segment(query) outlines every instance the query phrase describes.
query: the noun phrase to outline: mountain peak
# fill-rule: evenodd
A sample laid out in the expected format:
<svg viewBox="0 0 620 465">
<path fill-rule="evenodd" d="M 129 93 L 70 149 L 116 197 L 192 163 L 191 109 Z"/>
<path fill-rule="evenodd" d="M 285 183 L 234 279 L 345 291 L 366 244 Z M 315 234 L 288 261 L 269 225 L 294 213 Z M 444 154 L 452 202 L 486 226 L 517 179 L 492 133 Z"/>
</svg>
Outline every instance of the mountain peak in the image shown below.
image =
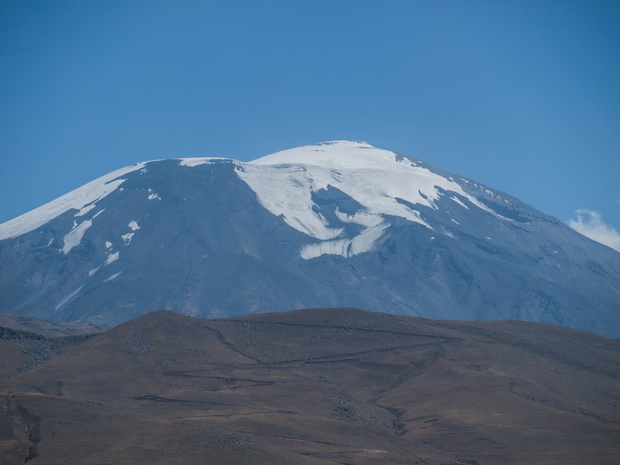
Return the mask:
<svg viewBox="0 0 620 465">
<path fill-rule="evenodd" d="M 417 161 L 386 150 L 376 148 L 364 142 L 334 141 L 294 148 L 275 153 L 245 164 L 238 171 L 239 177 L 251 187 L 263 207 L 277 216 L 281 216 L 288 225 L 312 238 L 327 242 L 302 247 L 301 256 L 306 259 L 328 254 L 351 256 L 373 250 L 385 231 L 388 217 L 397 217 L 434 229 L 431 225 L 421 217 L 420 208 L 438 209 L 437 201 L 447 193 L 462 208 L 468 208 L 463 201 L 494 215 L 494 212 L 467 192 L 455 179 L 429 170 Z M 317 195 L 335 195 L 336 191 L 353 200 L 358 206 L 347 213 L 341 209 L 322 211 L 315 201 Z M 344 232 L 345 225 L 355 224 L 362 229 L 361 233 L 349 238 Z M 335 215 L 336 221 L 328 220 Z"/>
<path fill-rule="evenodd" d="M 307 145 L 274 153 L 257 159 L 249 163 L 257 165 L 286 165 L 290 164 L 317 165 L 332 168 L 363 169 L 374 169 L 384 167 L 388 164 L 396 161 L 398 157 L 395 153 L 375 147 L 365 142 L 357 141 L 336 140 Z"/>
</svg>

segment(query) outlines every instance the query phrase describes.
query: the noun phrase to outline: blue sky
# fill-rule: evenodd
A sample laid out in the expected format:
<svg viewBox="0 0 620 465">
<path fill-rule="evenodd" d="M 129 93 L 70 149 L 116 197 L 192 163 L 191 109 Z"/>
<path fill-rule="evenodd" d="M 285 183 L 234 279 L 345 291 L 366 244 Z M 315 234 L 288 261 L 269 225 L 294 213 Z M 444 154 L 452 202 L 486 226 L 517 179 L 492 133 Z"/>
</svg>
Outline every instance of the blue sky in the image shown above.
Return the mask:
<svg viewBox="0 0 620 465">
<path fill-rule="evenodd" d="M 504 191 L 563 221 L 611 234 L 620 230 L 620 1 L 418 1 L 412 0 L 150 1 L 38 1 L 2 0 L 0 10 L 0 221 L 7 221 L 115 169 L 144 160 L 187 156 L 222 156 L 247 161 L 282 149 L 333 139 L 364 140 L 375 146 L 406 154 Z"/>
</svg>

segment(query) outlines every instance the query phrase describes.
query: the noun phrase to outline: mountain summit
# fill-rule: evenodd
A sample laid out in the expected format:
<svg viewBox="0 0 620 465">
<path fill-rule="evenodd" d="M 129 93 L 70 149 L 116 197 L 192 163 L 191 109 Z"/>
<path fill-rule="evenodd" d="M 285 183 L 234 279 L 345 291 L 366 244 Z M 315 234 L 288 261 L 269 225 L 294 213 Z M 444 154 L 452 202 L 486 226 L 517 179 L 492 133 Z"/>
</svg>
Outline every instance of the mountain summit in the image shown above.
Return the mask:
<svg viewBox="0 0 620 465">
<path fill-rule="evenodd" d="M 335 141 L 286 150 L 247 163 L 223 158 L 186 158 L 144 162 L 115 171 L 24 215 L 0 225 L 0 312 L 24 314 L 54 321 L 77 321 L 109 325 L 126 321 L 155 309 L 168 309 L 193 316 L 220 317 L 299 308 L 348 306 L 378 311 L 435 318 L 479 320 L 514 319 L 553 323 L 620 338 L 620 254 L 584 237 L 556 219 L 543 214 L 516 199 L 481 184 L 434 168 L 420 161 L 359 142 Z"/>
</svg>

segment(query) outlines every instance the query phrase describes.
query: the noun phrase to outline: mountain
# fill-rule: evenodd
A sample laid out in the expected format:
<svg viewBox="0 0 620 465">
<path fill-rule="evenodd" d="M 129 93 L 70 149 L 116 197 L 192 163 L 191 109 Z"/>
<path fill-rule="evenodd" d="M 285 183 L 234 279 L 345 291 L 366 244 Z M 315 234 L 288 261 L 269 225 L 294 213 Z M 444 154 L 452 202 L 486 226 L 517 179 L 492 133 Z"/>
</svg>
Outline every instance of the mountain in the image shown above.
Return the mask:
<svg viewBox="0 0 620 465">
<path fill-rule="evenodd" d="M 452 464 L 618 464 L 620 457 L 618 442 L 620 431 L 620 342 L 580 331 L 548 325 L 519 322 L 451 322 L 341 309 L 315 309 L 214 320 L 201 320 L 165 311 L 155 312 L 65 347 L 52 359 L 0 383 L 0 461 L 8 465 L 30 462 L 42 465 L 68 464 L 253 464 Z"/>
<path fill-rule="evenodd" d="M 336 141 L 287 150 L 246 163 L 224 158 L 169 159 L 145 162 L 113 172 L 20 217 L 0 225 L 0 312 L 26 315 L 58 322 L 81 322 L 111 326 L 160 308 L 189 315 L 213 318 L 303 308 L 348 306 L 389 313 L 448 319 L 485 320 L 512 319 L 552 323 L 620 338 L 620 254 L 579 234 L 560 222 L 505 194 L 416 160 L 358 142 Z"/>
</svg>

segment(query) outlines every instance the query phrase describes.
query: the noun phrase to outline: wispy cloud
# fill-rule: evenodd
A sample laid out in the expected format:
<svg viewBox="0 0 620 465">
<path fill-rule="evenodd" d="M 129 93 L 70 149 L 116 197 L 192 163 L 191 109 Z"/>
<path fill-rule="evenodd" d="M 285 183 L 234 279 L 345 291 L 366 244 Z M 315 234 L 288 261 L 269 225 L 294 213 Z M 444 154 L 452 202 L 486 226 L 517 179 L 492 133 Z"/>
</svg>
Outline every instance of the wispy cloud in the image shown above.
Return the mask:
<svg viewBox="0 0 620 465">
<path fill-rule="evenodd" d="M 575 210 L 575 217 L 569 220 L 568 225 L 578 232 L 594 240 L 610 247 L 620 252 L 620 233 L 604 222 L 599 212 L 585 209 Z"/>
</svg>

